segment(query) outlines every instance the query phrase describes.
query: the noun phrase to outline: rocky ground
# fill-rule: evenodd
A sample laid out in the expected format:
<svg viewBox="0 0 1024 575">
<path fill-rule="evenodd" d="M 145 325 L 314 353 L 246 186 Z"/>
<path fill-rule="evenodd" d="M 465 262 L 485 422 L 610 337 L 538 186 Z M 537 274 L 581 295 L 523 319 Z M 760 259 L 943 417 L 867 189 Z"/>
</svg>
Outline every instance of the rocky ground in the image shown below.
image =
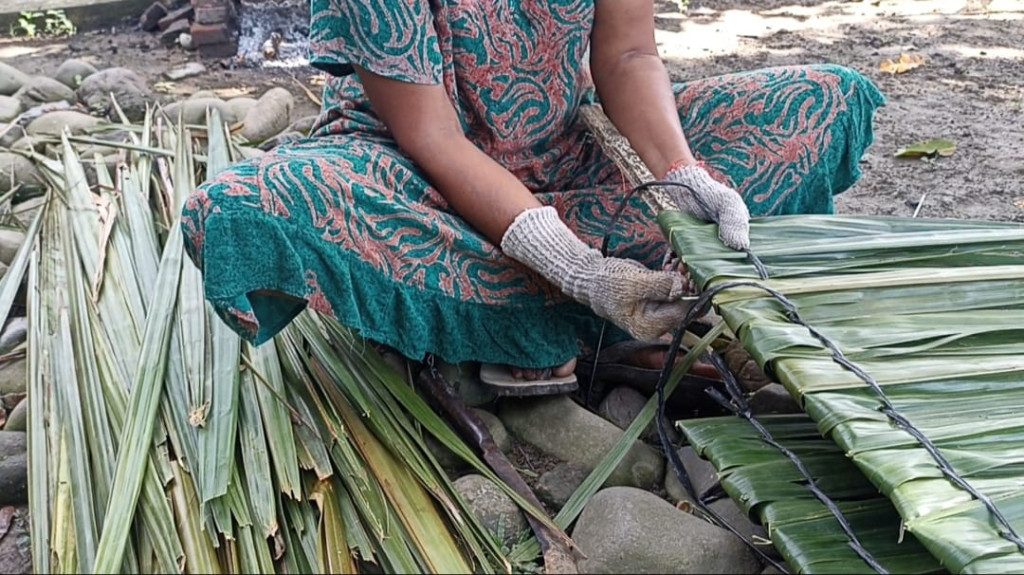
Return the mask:
<svg viewBox="0 0 1024 575">
<path fill-rule="evenodd" d="M 1024 220 L 1024 47 L 1020 42 L 1024 1 L 887 0 L 857 1 L 771 0 L 693 0 L 684 14 L 673 1 L 658 1 L 658 42 L 673 77 L 678 80 L 773 65 L 830 62 L 854 67 L 876 82 L 889 100 L 876 119 L 877 141 L 862 162 L 865 177 L 838 202 L 843 213 Z M 111 91 L 127 116 L 138 119 L 147 104 L 157 103 L 197 124 L 208 107 L 215 107 L 253 146 L 264 149 L 308 131 L 322 78 L 308 67 L 252 66 L 234 58 L 201 60 L 177 46 L 162 46 L 158 36 L 129 26 L 62 39 L 0 39 L 0 196 L 14 190 L 13 212 L 0 214 L 0 264 L 6 269 L 24 236 L 21 230 L 38 201 L 30 198 L 41 180 L 31 163 L 9 150 L 30 146 L 34 136 L 58 133 L 65 126 L 81 134 L 115 112 L 108 104 Z M 648 430 L 582 514 L 570 533 L 588 558 L 580 565 L 585 572 L 670 571 L 759 573 L 765 565 L 733 535 L 689 512 L 688 497 L 670 469 L 655 435 Z M 630 386 L 612 386 L 588 407 L 576 397 L 498 401 L 480 391 L 468 369 L 454 375 L 500 445 L 552 513 L 558 510 L 640 410 L 648 397 Z M 25 317 L 18 305 L 0 334 L 0 564 L 9 572 L 28 572 L 27 537 L 25 530 Z M 497 489 L 439 450 L 438 454 L 480 516 L 512 545 L 526 521 Z M 957 144 L 953 155 L 922 160 L 893 157 L 899 148 L 931 138 L 948 138 Z M 783 389 L 775 384 L 748 388 L 759 411 L 785 411 L 795 408 Z M 700 492 L 714 486 L 714 471 L 685 448 L 682 455 Z M 896 75 L 879 70 L 879 63 L 902 53 L 924 55 L 924 66 Z M 766 535 L 726 499 L 715 509 L 755 540 Z M 693 416 L 696 398 L 673 416 Z"/>
</svg>

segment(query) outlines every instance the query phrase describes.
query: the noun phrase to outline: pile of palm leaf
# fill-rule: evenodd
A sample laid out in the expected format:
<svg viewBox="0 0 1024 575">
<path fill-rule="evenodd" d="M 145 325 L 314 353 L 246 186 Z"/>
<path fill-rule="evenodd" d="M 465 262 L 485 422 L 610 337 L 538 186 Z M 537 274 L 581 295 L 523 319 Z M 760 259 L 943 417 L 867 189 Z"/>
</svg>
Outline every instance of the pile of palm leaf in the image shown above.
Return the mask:
<svg viewBox="0 0 1024 575">
<path fill-rule="evenodd" d="M 332 572 L 507 572 L 536 558 L 536 542 L 529 538 L 513 560 L 470 514 L 424 441 L 429 435 L 505 487 L 401 376 L 368 345 L 338 324 L 310 313 L 300 316 L 271 343 L 254 348 L 241 341 L 206 306 L 199 271 L 183 256 L 178 214 L 184 198 L 201 181 L 240 157 L 241 150 L 214 113 L 207 126 L 180 126 L 148 116 L 142 125 L 106 126 L 129 133 L 129 142 L 114 144 L 123 156 L 119 170 L 111 175 L 101 158 L 81 158 L 77 148 L 104 143 L 92 137 L 62 137 L 52 155 L 33 154 L 51 184 L 48 200 L 32 224 L 24 247 L 0 285 L 0 309 L 9 310 L 20 283 L 28 282 L 30 398 L 29 429 L 31 535 L 36 572 L 289 573 Z M 516 502 L 529 506 L 505 486 Z"/>
<path fill-rule="evenodd" d="M 102 124 L 83 136 L 63 136 L 26 153 L 40 167 L 49 185 L 45 203 L 29 227 L 23 247 L 0 283 L 0 310 L 9 314 L 20 286 L 28 284 L 29 497 L 34 571 L 40 572 L 283 573 L 336 572 L 432 573 L 533 571 L 542 555 L 548 572 L 557 572 L 549 560 L 569 542 L 564 534 L 656 415 L 654 397 L 554 518 L 548 518 L 499 478 L 432 408 L 407 373 L 400 373 L 371 346 L 331 319 L 306 311 L 266 345 L 251 347 L 225 326 L 204 301 L 201 275 L 184 255 L 178 216 L 184 199 L 200 182 L 255 151 L 242 146 L 214 111 L 204 126 L 185 126 L 155 111 L 139 123 Z M 430 436 L 504 489 L 546 535 L 545 540 L 527 533 L 513 549 L 502 548 L 473 516 L 426 444 Z M 670 394 L 702 351 L 724 332 L 721 324 L 697 340 L 665 386 Z M 107 169 L 110 150 L 118 150 L 117 170 Z M 571 560 L 559 568 L 575 570 Z"/>
<path fill-rule="evenodd" d="M 751 224 L 752 250 L 764 267 L 757 266 L 748 255 L 722 247 L 714 227 L 677 213 L 663 212 L 660 224 L 715 308 L 763 370 L 783 383 L 815 422 L 819 434 L 835 443 L 866 478 L 892 503 L 902 523 L 887 525 L 890 542 L 899 542 L 904 528 L 951 572 L 1021 572 L 1024 568 L 1024 419 L 1024 227 L 1009 223 L 869 217 L 807 216 L 765 218 Z M 790 502 L 792 512 L 806 500 L 786 491 L 790 483 L 758 485 L 751 480 L 759 501 Z M 756 465 L 762 452 L 732 450 L 726 466 L 721 456 L 712 458 L 721 469 Z M 817 540 L 789 538 L 792 555 L 813 554 Z M 682 425 L 689 435 L 702 434 L 697 421 Z"/>
</svg>

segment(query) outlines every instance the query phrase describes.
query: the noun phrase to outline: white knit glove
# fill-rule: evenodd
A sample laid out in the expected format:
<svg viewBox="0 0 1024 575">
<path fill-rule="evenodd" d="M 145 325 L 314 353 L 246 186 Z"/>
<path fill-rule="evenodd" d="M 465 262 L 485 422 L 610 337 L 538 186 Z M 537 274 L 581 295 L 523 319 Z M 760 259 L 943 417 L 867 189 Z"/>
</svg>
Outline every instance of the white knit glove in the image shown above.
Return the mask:
<svg viewBox="0 0 1024 575">
<path fill-rule="evenodd" d="M 598 250 L 586 246 L 562 221 L 554 207 L 547 206 L 525 210 L 513 221 L 502 238 L 501 247 L 505 254 L 536 271 L 572 298 L 588 306 L 599 316 L 609 320 L 638 340 L 653 340 L 679 325 L 689 308 L 689 302 L 680 301 L 685 292 L 684 276 L 676 272 L 652 271 L 633 260 L 603 257 Z"/>
<path fill-rule="evenodd" d="M 692 165 L 673 169 L 666 175 L 665 180 L 684 184 L 692 188 L 693 192 L 679 186 L 663 186 L 666 192 L 676 204 L 679 210 L 693 215 L 699 218 L 719 224 L 719 238 L 728 246 L 734 249 L 741 250 L 749 247 L 749 212 L 742 198 L 736 191 L 712 178 L 705 168 L 699 165 Z"/>
</svg>

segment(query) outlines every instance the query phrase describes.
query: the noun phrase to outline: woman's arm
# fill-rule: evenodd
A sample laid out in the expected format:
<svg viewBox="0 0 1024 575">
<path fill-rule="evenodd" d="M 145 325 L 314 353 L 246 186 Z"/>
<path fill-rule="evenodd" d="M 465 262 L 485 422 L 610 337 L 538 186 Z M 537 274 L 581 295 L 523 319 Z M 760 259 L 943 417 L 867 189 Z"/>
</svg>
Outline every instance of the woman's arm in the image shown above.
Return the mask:
<svg viewBox="0 0 1024 575">
<path fill-rule="evenodd" d="M 461 217 L 487 237 L 494 245 L 499 245 L 506 230 L 517 215 L 529 208 L 540 207 L 540 203 L 517 178 L 475 146 L 465 137 L 455 111 L 442 85 L 419 85 L 388 79 L 357 67 L 357 72 L 375 112 L 388 128 L 399 145 L 426 174 L 434 185 Z"/>
<path fill-rule="evenodd" d="M 590 64 L 595 86 L 604 111 L 656 177 L 662 179 L 672 164 L 680 161 L 687 165 L 696 163 L 682 131 L 668 75 L 657 50 L 654 34 L 654 9 L 651 0 L 602 0 L 595 3 L 595 19 L 592 35 Z"/>
</svg>

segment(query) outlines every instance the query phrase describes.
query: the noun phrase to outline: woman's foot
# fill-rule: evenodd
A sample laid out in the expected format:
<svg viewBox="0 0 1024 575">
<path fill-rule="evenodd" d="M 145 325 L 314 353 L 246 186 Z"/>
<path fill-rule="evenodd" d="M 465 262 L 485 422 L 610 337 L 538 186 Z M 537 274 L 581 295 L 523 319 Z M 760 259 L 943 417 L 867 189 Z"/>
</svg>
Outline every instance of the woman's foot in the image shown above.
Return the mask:
<svg viewBox="0 0 1024 575">
<path fill-rule="evenodd" d="M 534 381 L 568 377 L 574 373 L 576 365 L 576 357 L 559 366 L 554 368 L 540 369 L 524 369 L 512 367 L 511 372 L 514 378 L 526 381 Z"/>
<path fill-rule="evenodd" d="M 578 389 L 577 379 L 574 372 L 578 360 L 574 358 L 559 366 L 545 369 L 527 369 L 495 364 L 481 364 L 480 375 L 481 382 L 499 396 L 526 396 L 549 395 L 569 393 Z"/>
</svg>

